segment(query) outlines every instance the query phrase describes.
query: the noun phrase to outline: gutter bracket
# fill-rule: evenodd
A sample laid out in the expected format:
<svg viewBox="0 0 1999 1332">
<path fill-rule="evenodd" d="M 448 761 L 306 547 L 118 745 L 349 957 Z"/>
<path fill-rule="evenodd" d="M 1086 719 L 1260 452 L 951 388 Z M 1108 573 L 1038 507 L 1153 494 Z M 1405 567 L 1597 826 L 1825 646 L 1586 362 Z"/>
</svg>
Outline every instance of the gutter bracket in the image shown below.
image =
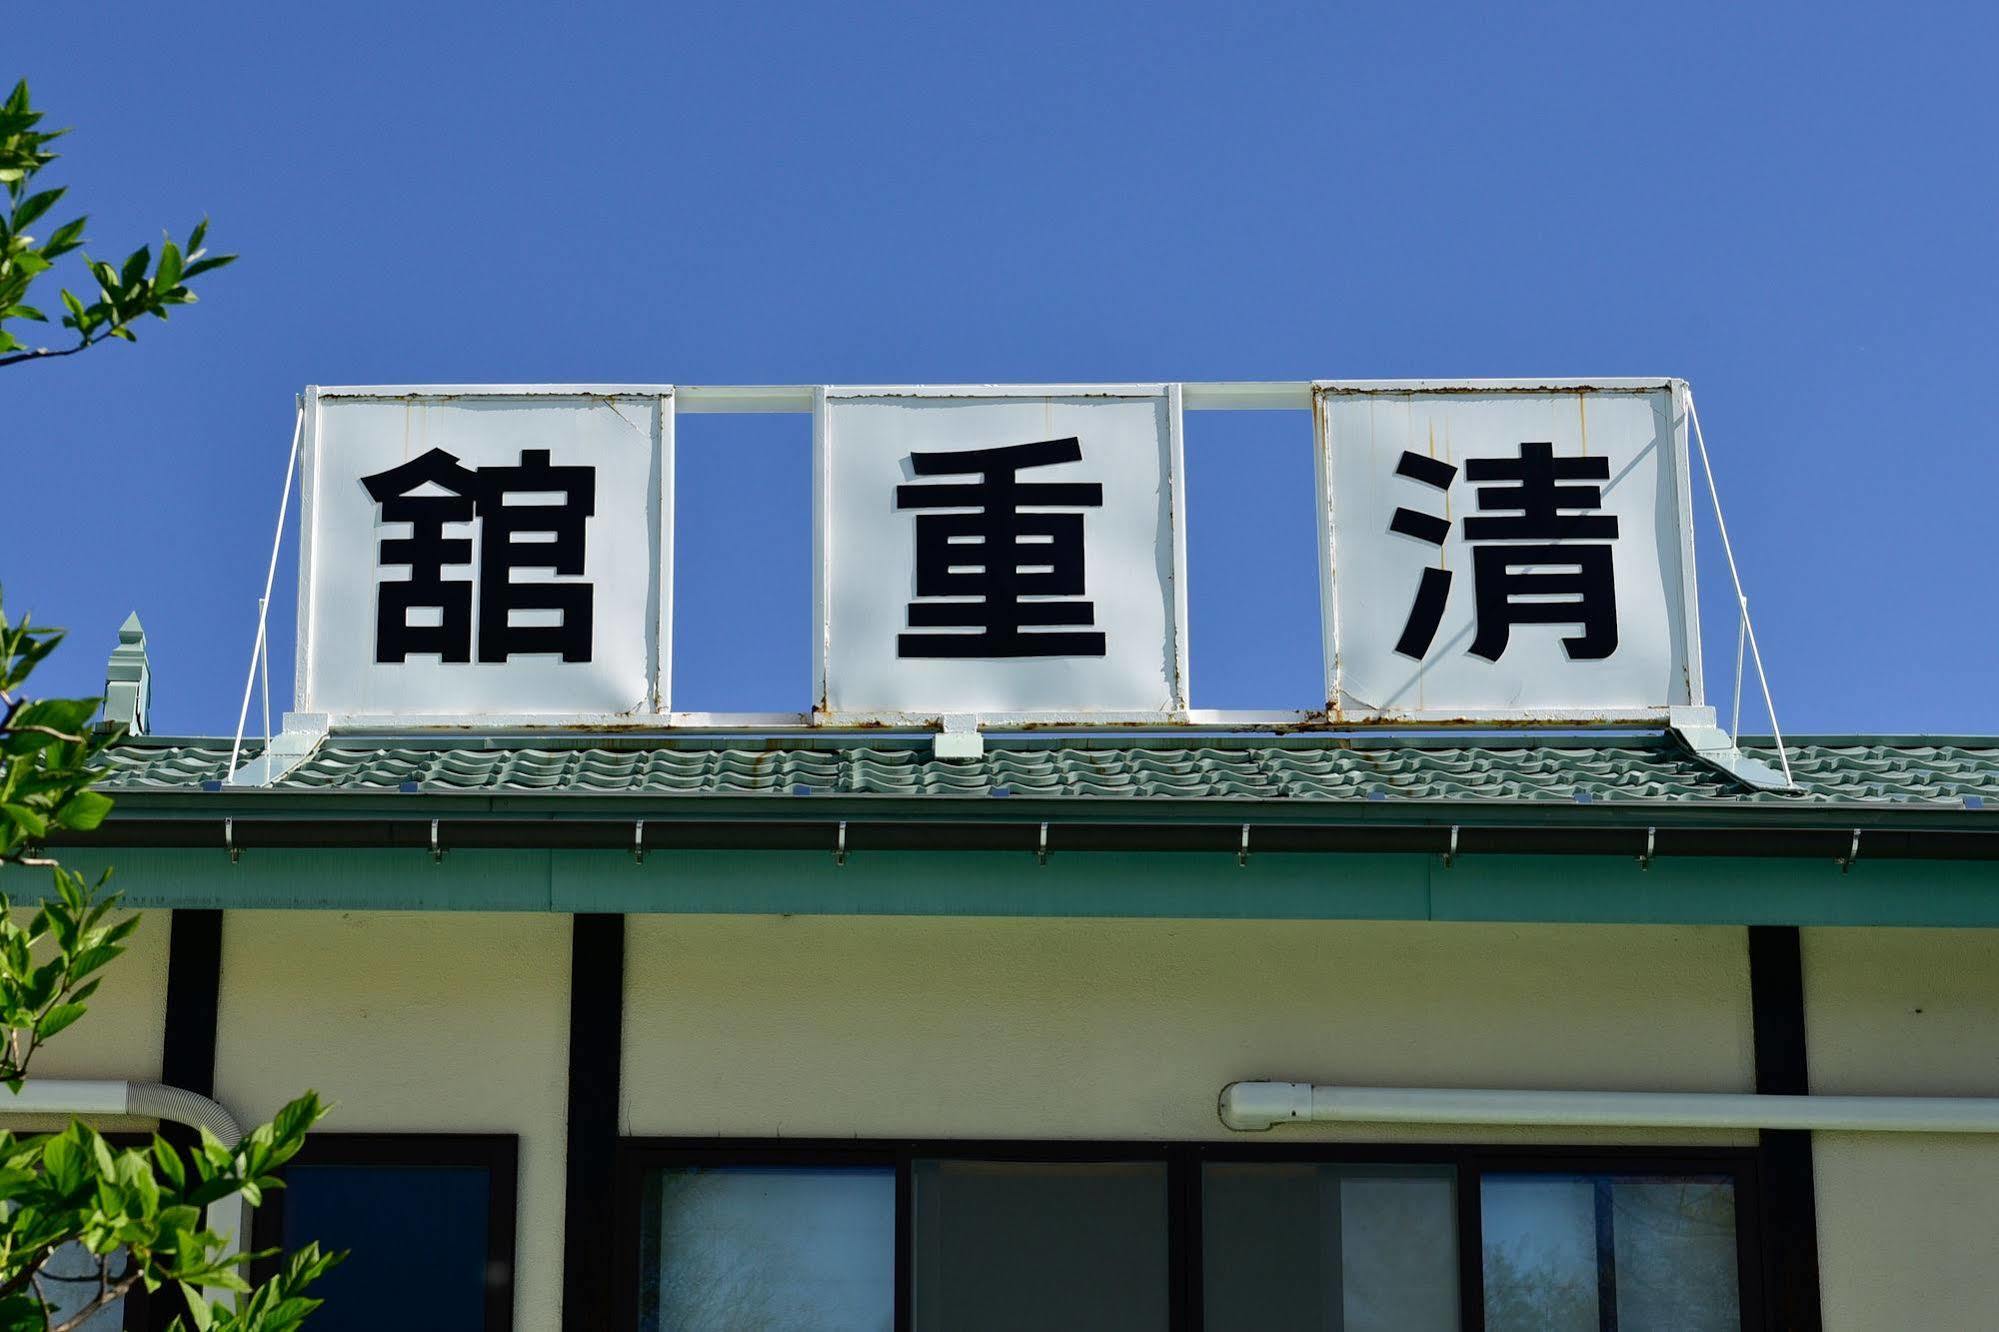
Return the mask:
<svg viewBox="0 0 1999 1332">
<path fill-rule="evenodd" d="M 1241 826 L 1238 856 L 1238 866 L 1246 868 L 1249 862 L 1251 825 L 1246 823 Z"/>
<path fill-rule="evenodd" d="M 1743 754 L 1733 739 L 1719 727 L 1713 708 L 1675 706 L 1669 709 L 1668 733 L 1696 759 L 1753 790 L 1794 791 L 1799 789 L 1781 771 Z"/>
<path fill-rule="evenodd" d="M 1038 864 L 1043 866 L 1047 864 L 1049 853 L 1049 825 L 1046 821 L 1039 823 L 1038 839 L 1036 856 Z"/>
<path fill-rule="evenodd" d="M 327 714 L 311 713 L 286 713 L 281 733 L 272 738 L 268 749 L 227 776 L 223 785 L 230 787 L 271 787 L 309 760 L 330 732 L 330 719 Z"/>
<path fill-rule="evenodd" d="M 1646 840 L 1644 853 L 1639 857 L 1639 863 L 1641 870 L 1647 871 L 1651 868 L 1656 856 L 1656 827 L 1648 827 L 1646 831 Z"/>
<path fill-rule="evenodd" d="M 240 863 L 241 849 L 234 843 L 233 832 L 233 817 L 226 817 L 224 821 L 224 840 L 230 863 L 234 865 Z"/>
<path fill-rule="evenodd" d="M 632 852 L 635 864 L 643 865 L 646 853 L 643 840 L 644 834 L 645 820 L 635 820 Z"/>
<path fill-rule="evenodd" d="M 440 821 L 433 818 L 430 822 L 430 856 L 433 863 L 437 864 L 442 862 L 445 853 L 440 843 Z"/>
<path fill-rule="evenodd" d="M 836 866 L 841 867 L 845 865 L 847 857 L 847 838 L 848 822 L 843 820 L 838 823 L 836 847 L 834 853 L 834 862 Z"/>
<path fill-rule="evenodd" d="M 1857 828 L 1853 830 L 1848 856 L 1835 858 L 1843 875 L 1848 873 L 1860 853 L 1862 830 Z"/>
<path fill-rule="evenodd" d="M 1443 869 L 1452 869 L 1458 854 L 1460 827 L 1453 824 L 1450 828 L 1448 847 L 1443 858 Z"/>
</svg>

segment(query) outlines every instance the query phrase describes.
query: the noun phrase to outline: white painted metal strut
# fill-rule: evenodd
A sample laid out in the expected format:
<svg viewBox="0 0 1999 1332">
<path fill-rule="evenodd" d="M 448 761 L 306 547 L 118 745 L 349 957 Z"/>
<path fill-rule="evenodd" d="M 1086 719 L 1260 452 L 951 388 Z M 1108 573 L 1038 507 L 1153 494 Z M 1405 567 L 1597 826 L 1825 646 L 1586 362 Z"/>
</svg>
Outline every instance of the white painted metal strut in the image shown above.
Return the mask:
<svg viewBox="0 0 1999 1332">
<path fill-rule="evenodd" d="M 1748 600 L 1744 590 L 1721 507 L 1713 470 L 1690 387 L 1686 393 L 1687 411 L 1713 505 L 1717 525 L 1736 596 L 1740 618 L 1740 634 L 1746 637 L 1750 654 L 1756 668 L 1775 744 L 1787 787 L 1795 789 L 1795 782 L 1776 714 L 1766 671 L 1748 611 Z M 1741 653 L 1738 649 L 1735 725 L 1739 727 L 1739 706 L 1741 675 Z M 1739 741 L 1739 729 L 1730 738 Z"/>
<path fill-rule="evenodd" d="M 257 629 L 227 775 L 233 775 L 238 767 L 251 696 L 261 663 L 264 671 L 264 715 L 266 748 L 270 743 L 270 712 L 269 708 L 267 642 L 268 612 L 293 485 L 298 471 L 298 459 L 305 423 L 305 405 L 301 398 L 296 409 L 295 424 L 264 591 L 259 601 Z"/>
</svg>

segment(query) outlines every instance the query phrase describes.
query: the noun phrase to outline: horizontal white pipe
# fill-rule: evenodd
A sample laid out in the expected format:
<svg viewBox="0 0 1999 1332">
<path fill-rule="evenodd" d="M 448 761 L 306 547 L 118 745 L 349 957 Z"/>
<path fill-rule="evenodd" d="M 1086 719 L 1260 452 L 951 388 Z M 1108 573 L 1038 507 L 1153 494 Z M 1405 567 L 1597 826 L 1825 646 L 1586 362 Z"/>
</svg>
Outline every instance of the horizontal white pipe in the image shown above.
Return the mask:
<svg viewBox="0 0 1999 1332">
<path fill-rule="evenodd" d="M 128 1114 L 130 1083 L 123 1081 L 95 1080 L 49 1080 L 35 1079 L 24 1082 L 19 1092 L 9 1097 L 0 1097 L 0 1114 L 63 1116 L 119 1115 Z"/>
<path fill-rule="evenodd" d="M 1218 1104 L 1223 1124 L 1238 1131 L 1265 1131 L 1280 1123 L 1395 1123 L 1505 1126 L 1706 1129 L 1783 1129 L 1866 1132 L 1999 1133 L 1999 1098 L 1783 1095 L 1728 1093 L 1538 1091 L 1349 1087 L 1287 1082 L 1246 1081 L 1224 1086 Z"/>
</svg>

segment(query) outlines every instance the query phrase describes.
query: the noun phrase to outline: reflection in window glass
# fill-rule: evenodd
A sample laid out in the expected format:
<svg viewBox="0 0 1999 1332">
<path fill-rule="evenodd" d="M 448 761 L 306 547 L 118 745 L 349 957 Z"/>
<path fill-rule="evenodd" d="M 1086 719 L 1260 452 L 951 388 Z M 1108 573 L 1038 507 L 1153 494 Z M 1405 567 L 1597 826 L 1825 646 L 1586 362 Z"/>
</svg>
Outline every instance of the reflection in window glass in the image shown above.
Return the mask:
<svg viewBox="0 0 1999 1332">
<path fill-rule="evenodd" d="M 1033 1328 L 1086 1328 L 1098 1332 L 1154 1332 L 1168 1323 L 1167 1187 L 1164 1163 L 1040 1163 L 921 1160 L 914 1165 L 913 1272 L 914 1326 L 921 1332 L 981 1332 Z"/>
<path fill-rule="evenodd" d="M 313 1332 L 378 1332 L 391 1325 L 427 1328 L 430 1332 L 482 1332 L 488 1264 L 488 1173 L 483 1168 L 293 1164 L 286 1168 L 283 1196 L 283 1247 L 288 1253 L 315 1239 L 324 1249 L 349 1250 L 348 1258 L 314 1283 L 310 1294 L 326 1301 L 309 1319 Z"/>
<path fill-rule="evenodd" d="M 1613 1187 L 1617 1303 L 1620 1329 L 1673 1329 L 1677 1332 L 1719 1332 L 1740 1327 L 1734 1191 L 1728 1180 L 1692 1179 L 1620 1179 Z"/>
<path fill-rule="evenodd" d="M 740 1168 L 659 1170 L 648 1176 L 642 1223 L 641 1327 L 650 1332 L 794 1332 L 886 1332 L 894 1324 L 895 1176 L 889 1168 L 744 1167 Z"/>
<path fill-rule="evenodd" d="M 1210 1163 L 1203 1168 L 1203 1297 L 1206 1327 L 1216 1332 L 1283 1327 L 1339 1328 L 1346 1332 L 1445 1332 L 1458 1326 L 1457 1258 L 1453 1171 L 1434 1167 L 1367 1167 L 1298 1163 Z"/>
<path fill-rule="evenodd" d="M 72 1242 L 56 1249 L 43 1264 L 36 1284 L 46 1305 L 50 1324 L 58 1326 L 73 1318 L 94 1302 L 99 1294 L 100 1265 L 98 1259 L 79 1243 Z M 123 1299 L 119 1299 L 102 1307 L 76 1326 L 76 1332 L 122 1332 L 124 1325 Z M 107 1259 L 105 1269 L 113 1281 L 128 1273 L 126 1251 L 120 1247 Z"/>
<path fill-rule="evenodd" d="M 1599 1325 L 1593 1183 L 1585 1178 L 1486 1175 L 1481 1186 L 1484 1288 L 1487 1332 L 1596 1332 Z"/>
<path fill-rule="evenodd" d="M 1530 1329 L 1595 1332 L 1603 1300 L 1615 1300 L 1615 1325 L 1623 1332 L 1703 1332 L 1740 1327 L 1733 1186 L 1725 1177 L 1669 1178 L 1486 1175 L 1481 1186 L 1486 1323 L 1490 1332 L 1526 1332 Z"/>
</svg>

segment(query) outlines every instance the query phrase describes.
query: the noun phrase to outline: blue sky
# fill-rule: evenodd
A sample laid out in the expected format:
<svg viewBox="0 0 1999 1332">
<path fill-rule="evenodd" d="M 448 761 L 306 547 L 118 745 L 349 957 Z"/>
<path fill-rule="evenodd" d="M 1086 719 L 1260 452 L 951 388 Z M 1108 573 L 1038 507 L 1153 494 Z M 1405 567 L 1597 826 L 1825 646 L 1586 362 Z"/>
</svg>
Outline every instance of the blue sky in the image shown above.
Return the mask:
<svg viewBox="0 0 1999 1332">
<path fill-rule="evenodd" d="M 1989 57 L 1999 20 L 1982 7 L 1213 5 L 421 6 L 358 1 L 310 16 L 289 6 L 212 5 L 156 25 L 54 9 L 13 45 L 13 65 L 70 135 L 57 168 L 106 254 L 212 215 L 214 243 L 245 258 L 207 283 L 203 303 L 127 345 L 5 373 L 0 568 L 9 606 L 73 628 L 48 686 L 94 693 L 119 620 L 136 607 L 152 635 L 158 730 L 217 733 L 234 724 L 298 389 L 308 382 L 940 382 L 1679 374 L 1694 382 L 1786 730 L 1999 732 L 1994 423 L 1983 411 L 1999 350 Z M 794 709 L 808 702 L 808 431 L 804 418 L 701 418 L 682 421 L 677 706 Z M 1308 431 L 1290 417 L 1190 417 L 1192 667 L 1197 706 L 1306 706 L 1319 681 Z M 1718 545 L 1700 548 L 1711 696 L 1726 705 L 1734 626 Z M 290 552 L 280 582 L 273 681 L 290 682 Z"/>
</svg>

